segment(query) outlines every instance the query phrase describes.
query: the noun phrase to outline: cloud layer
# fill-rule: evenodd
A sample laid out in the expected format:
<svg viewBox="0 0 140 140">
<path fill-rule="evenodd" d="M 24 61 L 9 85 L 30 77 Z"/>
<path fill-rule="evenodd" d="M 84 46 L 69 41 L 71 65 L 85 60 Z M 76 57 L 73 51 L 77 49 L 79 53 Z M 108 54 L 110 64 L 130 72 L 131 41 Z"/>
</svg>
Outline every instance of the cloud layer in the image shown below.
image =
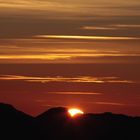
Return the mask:
<svg viewBox="0 0 140 140">
<path fill-rule="evenodd" d="M 132 84 L 136 82 L 129 80 L 122 80 L 118 77 L 91 77 L 87 76 L 71 77 L 64 77 L 60 76 L 52 77 L 31 77 L 27 76 L 11 75 L 2 75 L 0 78 L 0 80 L 20 80 L 30 82 L 39 82 L 43 83 L 54 82 L 59 82 L 74 83 L 100 83 L 98 84 L 107 83 L 127 83 L 130 84 L 128 83 Z"/>
<path fill-rule="evenodd" d="M 5 39 L 1 40 L 0 45 L 0 63 L 140 63 L 140 51 L 139 44 L 137 38 L 133 37 L 108 37 L 98 36 L 100 37 L 94 36 L 55 36 L 51 35 L 53 36 L 42 36 L 46 38 L 44 39 Z"/>
</svg>

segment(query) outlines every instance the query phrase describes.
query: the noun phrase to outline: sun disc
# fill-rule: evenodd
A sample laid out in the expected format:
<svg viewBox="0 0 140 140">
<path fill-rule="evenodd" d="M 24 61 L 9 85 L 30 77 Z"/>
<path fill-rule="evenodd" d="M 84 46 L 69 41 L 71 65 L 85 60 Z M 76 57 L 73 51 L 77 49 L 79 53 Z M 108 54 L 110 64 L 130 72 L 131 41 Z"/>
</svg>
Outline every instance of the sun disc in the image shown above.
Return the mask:
<svg viewBox="0 0 140 140">
<path fill-rule="evenodd" d="M 71 117 L 73 117 L 77 115 L 83 114 L 85 113 L 81 110 L 76 108 L 72 108 L 68 110 L 68 114 L 69 113 Z"/>
</svg>

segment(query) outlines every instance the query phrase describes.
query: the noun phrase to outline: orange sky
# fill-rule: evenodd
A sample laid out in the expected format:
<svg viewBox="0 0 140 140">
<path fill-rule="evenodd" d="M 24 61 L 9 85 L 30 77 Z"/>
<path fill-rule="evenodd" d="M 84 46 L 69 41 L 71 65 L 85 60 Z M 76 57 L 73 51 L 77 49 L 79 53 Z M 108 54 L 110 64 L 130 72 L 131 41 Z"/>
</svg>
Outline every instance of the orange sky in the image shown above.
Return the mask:
<svg viewBox="0 0 140 140">
<path fill-rule="evenodd" d="M 58 106 L 64 106 L 68 107 L 77 106 L 88 112 L 100 112 L 111 111 L 117 113 L 121 113 L 133 115 L 140 115 L 139 107 L 140 105 L 140 45 L 140 2 L 137 0 L 84 0 L 73 0 L 69 1 L 65 0 L 19 0 L 15 1 L 11 0 L 0 0 L 0 102 L 4 102 L 9 103 L 26 112 L 35 115 L 51 107 Z"/>
</svg>

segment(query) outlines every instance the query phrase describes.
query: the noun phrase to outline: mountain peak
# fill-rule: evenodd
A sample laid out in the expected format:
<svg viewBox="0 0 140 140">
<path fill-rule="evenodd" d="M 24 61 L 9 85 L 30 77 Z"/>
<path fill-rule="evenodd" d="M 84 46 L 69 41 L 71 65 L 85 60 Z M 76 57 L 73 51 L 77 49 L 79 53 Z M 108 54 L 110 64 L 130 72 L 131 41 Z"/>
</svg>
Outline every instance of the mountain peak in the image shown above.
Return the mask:
<svg viewBox="0 0 140 140">
<path fill-rule="evenodd" d="M 46 111 L 38 116 L 37 117 L 38 119 L 42 119 L 43 120 L 47 118 L 51 118 L 49 117 L 54 118 L 55 118 L 59 116 L 63 117 L 61 116 L 65 115 L 64 116 L 69 113 L 67 113 L 67 108 L 63 107 L 54 107 L 56 108 L 52 108 Z"/>
<path fill-rule="evenodd" d="M 14 107 L 12 105 L 4 103 L 0 103 L 0 110 L 10 109 L 14 109 Z"/>
<path fill-rule="evenodd" d="M 22 118 L 32 119 L 32 117 L 28 115 L 23 112 L 18 110 L 11 105 L 10 104 L 0 103 L 0 118 L 1 120 L 0 121 L 5 120 L 11 120 L 17 118 L 17 119 Z"/>
</svg>

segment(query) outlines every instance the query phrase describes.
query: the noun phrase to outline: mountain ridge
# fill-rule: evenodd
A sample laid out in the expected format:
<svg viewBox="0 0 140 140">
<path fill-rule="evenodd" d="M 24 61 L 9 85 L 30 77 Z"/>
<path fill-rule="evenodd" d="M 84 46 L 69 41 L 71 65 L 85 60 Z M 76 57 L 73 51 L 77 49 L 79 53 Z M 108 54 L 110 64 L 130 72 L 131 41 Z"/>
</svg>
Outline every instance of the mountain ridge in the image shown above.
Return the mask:
<svg viewBox="0 0 140 140">
<path fill-rule="evenodd" d="M 53 140 L 58 139 L 56 140 L 71 139 L 92 140 L 92 139 L 96 140 L 100 140 L 105 139 L 110 140 L 133 139 L 140 138 L 139 134 L 140 126 L 140 117 L 134 117 L 121 114 L 114 114 L 110 112 L 106 112 L 99 114 L 95 114 L 89 113 L 77 116 L 73 118 L 68 114 L 67 108 L 61 107 L 52 108 L 35 117 L 26 114 L 21 111 L 19 111 L 12 106 L 8 104 L 0 103 L 0 131 L 3 135 L 5 138 L 5 140 L 8 140 L 9 135 L 11 135 L 11 138 L 16 140 L 20 138 L 22 140 L 28 139 L 41 140 Z"/>
</svg>

